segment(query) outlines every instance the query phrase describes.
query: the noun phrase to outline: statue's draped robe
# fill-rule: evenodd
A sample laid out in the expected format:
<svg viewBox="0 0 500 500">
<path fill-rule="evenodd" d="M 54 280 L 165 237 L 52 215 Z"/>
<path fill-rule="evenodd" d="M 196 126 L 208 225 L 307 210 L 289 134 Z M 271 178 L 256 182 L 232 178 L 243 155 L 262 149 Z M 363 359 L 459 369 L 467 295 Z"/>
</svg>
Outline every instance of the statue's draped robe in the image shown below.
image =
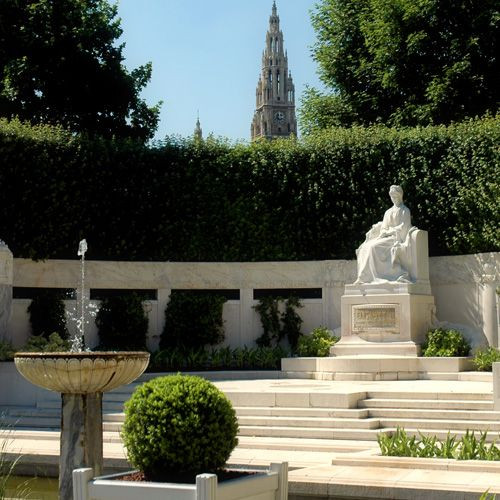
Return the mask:
<svg viewBox="0 0 500 500">
<path fill-rule="evenodd" d="M 409 250 L 409 238 L 411 226 L 411 218 L 409 209 L 403 204 L 392 207 L 385 212 L 382 222 L 376 223 L 366 235 L 366 239 L 356 251 L 358 268 L 357 284 L 368 283 L 405 282 L 410 282 L 408 270 L 403 263 L 407 261 L 407 254 Z"/>
</svg>

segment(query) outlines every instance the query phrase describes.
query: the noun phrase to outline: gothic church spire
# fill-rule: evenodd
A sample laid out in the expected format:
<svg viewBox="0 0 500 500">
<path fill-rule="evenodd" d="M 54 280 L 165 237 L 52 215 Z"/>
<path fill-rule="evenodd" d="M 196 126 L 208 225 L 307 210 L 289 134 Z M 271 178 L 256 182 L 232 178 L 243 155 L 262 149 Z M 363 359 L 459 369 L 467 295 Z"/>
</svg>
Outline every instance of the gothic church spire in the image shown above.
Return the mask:
<svg viewBox="0 0 500 500">
<path fill-rule="evenodd" d="M 265 48 L 262 55 L 262 67 L 256 90 L 256 108 L 251 127 L 251 140 L 261 137 L 270 139 L 278 137 L 286 137 L 297 133 L 297 129 L 295 113 L 295 90 L 291 73 L 288 68 L 288 57 L 284 47 L 283 33 L 280 28 L 280 19 L 277 12 L 276 2 L 273 1 L 272 11 L 269 20 L 269 26 L 266 36 Z"/>
</svg>

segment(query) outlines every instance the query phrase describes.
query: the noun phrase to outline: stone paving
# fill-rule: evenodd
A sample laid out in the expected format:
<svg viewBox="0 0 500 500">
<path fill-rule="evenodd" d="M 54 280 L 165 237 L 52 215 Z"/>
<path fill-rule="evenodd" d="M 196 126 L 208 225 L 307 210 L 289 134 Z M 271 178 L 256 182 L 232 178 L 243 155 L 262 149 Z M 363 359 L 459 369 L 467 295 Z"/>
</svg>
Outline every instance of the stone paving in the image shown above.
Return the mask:
<svg viewBox="0 0 500 500">
<path fill-rule="evenodd" d="M 489 489 L 490 493 L 500 493 L 500 464 L 489 462 L 461 462 L 445 460 L 403 459 L 380 457 L 377 442 L 373 440 L 353 439 L 318 439 L 299 436 L 290 437 L 242 435 L 229 461 L 230 465 L 238 466 L 263 467 L 274 461 L 288 461 L 290 465 L 289 483 L 290 499 L 301 500 L 306 498 L 397 499 L 478 499 L 481 493 Z M 386 382 L 340 382 L 292 379 L 274 379 L 270 380 L 231 380 L 214 382 L 230 397 L 234 405 L 282 407 L 330 407 L 334 404 L 342 408 L 353 407 L 353 395 L 375 391 L 402 396 L 420 395 L 438 402 L 453 399 L 454 394 L 474 400 L 479 399 L 489 404 L 492 392 L 492 381 L 455 381 L 427 380 Z M 12 455 L 22 454 L 21 472 L 31 473 L 36 470 L 43 473 L 56 475 L 59 450 L 58 431 L 34 430 L 16 428 L 9 433 L 7 447 Z M 105 466 L 115 470 L 127 468 L 124 450 L 117 437 L 117 432 L 104 432 Z"/>
</svg>

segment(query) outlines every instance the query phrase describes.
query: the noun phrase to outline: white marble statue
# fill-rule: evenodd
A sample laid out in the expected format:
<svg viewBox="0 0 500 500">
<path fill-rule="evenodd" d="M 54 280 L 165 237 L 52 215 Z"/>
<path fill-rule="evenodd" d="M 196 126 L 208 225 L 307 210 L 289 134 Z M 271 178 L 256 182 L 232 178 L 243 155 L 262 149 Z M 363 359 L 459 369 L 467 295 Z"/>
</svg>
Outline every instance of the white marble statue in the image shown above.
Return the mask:
<svg viewBox="0 0 500 500">
<path fill-rule="evenodd" d="M 394 282 L 407 283 L 411 281 L 408 267 L 410 246 L 410 234 L 418 228 L 411 225 L 410 211 L 403 203 L 403 189 L 397 185 L 391 185 L 389 192 L 390 197 L 394 205 L 386 211 L 382 221 L 374 225 L 366 234 L 366 239 L 356 251 L 357 259 L 357 279 L 355 284 L 379 283 L 387 283 Z"/>
</svg>

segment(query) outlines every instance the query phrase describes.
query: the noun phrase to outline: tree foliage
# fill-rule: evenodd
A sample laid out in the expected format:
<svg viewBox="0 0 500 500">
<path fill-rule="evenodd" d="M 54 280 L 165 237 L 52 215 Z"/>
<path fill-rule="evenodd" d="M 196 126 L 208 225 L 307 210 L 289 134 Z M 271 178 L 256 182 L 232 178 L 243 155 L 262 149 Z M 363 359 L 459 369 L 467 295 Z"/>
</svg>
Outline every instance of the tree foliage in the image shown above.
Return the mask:
<svg viewBox="0 0 500 500">
<path fill-rule="evenodd" d="M 391 125 L 411 125 L 444 124 L 490 113 L 495 114 L 498 108 L 499 69 L 497 63 L 499 14 L 497 1 L 491 0 L 320 0 L 312 14 L 312 22 L 317 35 L 317 42 L 313 48 L 313 56 L 319 65 L 319 75 L 330 93 L 323 93 L 310 88 L 304 93 L 301 116 L 302 127 L 305 132 L 318 128 L 342 125 L 384 123 Z"/>
<path fill-rule="evenodd" d="M 1 0 L 0 5 L 0 116 L 11 118 L 15 116 L 33 123 L 58 123 L 72 131 L 109 136 L 133 137 L 144 141 L 151 138 L 157 126 L 159 110 L 158 106 L 148 107 L 139 95 L 151 76 L 151 63 L 146 64 L 129 72 L 123 65 L 122 45 L 116 43 L 122 32 L 117 14 L 117 6 L 108 4 L 107 0 Z"/>
</svg>

